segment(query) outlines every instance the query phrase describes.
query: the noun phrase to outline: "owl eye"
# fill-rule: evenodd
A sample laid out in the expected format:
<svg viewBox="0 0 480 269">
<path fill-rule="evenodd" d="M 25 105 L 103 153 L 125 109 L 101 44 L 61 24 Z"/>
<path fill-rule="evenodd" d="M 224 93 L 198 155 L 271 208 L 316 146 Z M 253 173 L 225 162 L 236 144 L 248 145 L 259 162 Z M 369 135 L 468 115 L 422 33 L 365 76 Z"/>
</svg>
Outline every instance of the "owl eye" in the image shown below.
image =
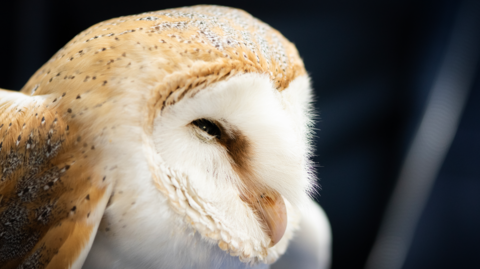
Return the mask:
<svg viewBox="0 0 480 269">
<path fill-rule="evenodd" d="M 214 123 L 206 119 L 199 119 L 194 121 L 193 120 L 192 124 L 198 127 L 198 128 L 212 136 L 214 136 L 219 139 L 221 138 L 221 132 L 218 126 Z"/>
</svg>

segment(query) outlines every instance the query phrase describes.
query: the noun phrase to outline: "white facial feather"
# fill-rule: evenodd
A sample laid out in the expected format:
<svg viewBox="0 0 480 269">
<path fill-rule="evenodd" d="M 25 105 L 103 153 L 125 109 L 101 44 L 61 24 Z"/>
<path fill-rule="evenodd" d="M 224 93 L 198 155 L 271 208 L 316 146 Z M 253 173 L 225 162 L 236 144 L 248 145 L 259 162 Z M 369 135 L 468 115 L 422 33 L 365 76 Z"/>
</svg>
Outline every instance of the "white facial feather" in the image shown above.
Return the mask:
<svg viewBox="0 0 480 269">
<path fill-rule="evenodd" d="M 285 251 L 300 221 L 300 215 L 293 205 L 301 207 L 312 185 L 311 167 L 308 158 L 310 154 L 308 140 L 310 118 L 310 85 L 307 77 L 299 77 L 282 93 L 273 88 L 268 77 L 256 74 L 245 74 L 213 85 L 190 98 L 166 108 L 156 119 L 152 139 L 153 147 L 143 147 L 153 152 L 137 151 L 131 159 L 133 166 L 123 168 L 134 180 L 127 176 L 119 179 L 116 189 L 123 192 L 122 199 L 114 200 L 106 211 L 110 233 L 99 232 L 92 253 L 107 244 L 110 252 L 127 253 L 124 259 L 135 260 L 141 257 L 142 264 L 164 268 L 185 268 L 194 264 L 205 264 L 208 268 L 213 263 L 221 265 L 230 260 L 229 255 L 218 247 L 219 242 L 226 242 L 232 254 L 241 256 L 242 252 L 252 253 L 249 261 L 273 262 Z M 253 145 L 254 153 L 251 157 L 255 171 L 264 184 L 278 191 L 286 200 L 288 221 L 286 233 L 275 247 L 268 248 L 269 237 L 263 230 L 254 212 L 240 198 L 235 182 L 241 181 L 232 166 L 225 149 L 214 141 L 204 141 L 194 133 L 198 131 L 190 122 L 203 118 L 218 121 L 226 129 L 238 129 Z M 192 220 L 187 213 L 175 212 L 165 196 L 156 189 L 145 163 L 150 154 L 162 169 L 157 173 L 167 171 L 180 177 L 175 184 L 185 184 L 184 189 L 192 190 L 185 194 L 172 193 L 172 195 L 197 195 L 192 198 L 199 203 L 214 225 L 213 230 L 203 229 L 187 220 Z M 129 226 L 123 228 L 118 216 L 129 219 Z M 123 233 L 121 238 L 112 237 L 111 233 L 118 230 Z M 192 227 L 201 234 L 195 236 Z M 134 149 L 142 146 L 137 144 L 130 147 Z M 178 263 L 172 264 L 172 258 Z M 111 254 L 118 260 L 118 255 Z"/>
<path fill-rule="evenodd" d="M 157 118 L 153 137 L 157 151 L 168 165 L 193 177 L 200 177 L 190 181 L 198 191 L 207 193 L 211 191 L 219 192 L 226 191 L 232 186 L 231 180 L 236 180 L 236 176 L 227 157 L 226 150 L 217 143 L 206 143 L 194 135 L 195 128 L 189 124 L 195 120 L 204 118 L 217 121 L 227 129 L 238 129 L 253 145 L 254 153 L 251 157 L 258 177 L 265 184 L 277 190 L 291 202 L 298 206 L 305 197 L 305 190 L 309 190 L 311 183 L 308 157 L 310 153 L 308 141 L 310 118 L 310 109 L 309 105 L 310 91 L 308 79 L 302 78 L 294 81 L 291 87 L 280 93 L 273 88 L 268 78 L 257 74 L 247 74 L 222 82 L 202 91 L 192 98 L 184 100 L 168 108 Z M 212 184 L 216 184 L 217 189 L 212 188 Z"/>
<path fill-rule="evenodd" d="M 190 123 L 199 119 L 207 119 L 218 122 L 228 132 L 239 132 L 246 138 L 253 149 L 249 157 L 256 177 L 261 183 L 279 192 L 289 202 L 299 206 L 307 197 L 306 192 L 311 188 L 311 178 L 308 157 L 307 131 L 309 104 L 306 100 L 309 96 L 309 88 L 308 81 L 298 84 L 307 96 L 296 99 L 290 98 L 294 95 L 287 91 L 283 94 L 274 89 L 268 77 L 256 74 L 247 74 L 222 82 L 202 91 L 192 98 L 183 100 L 164 110 L 155 122 L 153 138 L 157 152 L 169 167 L 188 176 L 188 184 L 206 207 L 206 212 L 219 224 L 220 230 L 229 234 L 224 240 L 229 241 L 234 245 L 252 243 L 253 253 L 268 246 L 269 238 L 263 231 L 254 212 L 239 197 L 237 185 L 242 183 L 232 166 L 232 161 L 228 156 L 227 150 L 215 141 L 206 141 L 197 135 L 198 129 Z"/>
</svg>

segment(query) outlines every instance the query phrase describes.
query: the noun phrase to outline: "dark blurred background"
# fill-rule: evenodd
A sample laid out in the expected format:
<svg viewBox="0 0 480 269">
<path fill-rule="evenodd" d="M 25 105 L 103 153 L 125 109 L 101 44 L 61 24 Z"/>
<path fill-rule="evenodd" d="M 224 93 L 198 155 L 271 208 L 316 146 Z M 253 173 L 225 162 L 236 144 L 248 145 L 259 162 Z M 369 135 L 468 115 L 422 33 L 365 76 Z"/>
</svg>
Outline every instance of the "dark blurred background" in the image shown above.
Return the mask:
<svg viewBox="0 0 480 269">
<path fill-rule="evenodd" d="M 243 9 L 277 29 L 296 45 L 312 79 L 316 97 L 316 108 L 319 114 L 317 128 L 315 161 L 318 165 L 318 175 L 322 189 L 316 199 L 329 216 L 333 234 L 333 249 L 332 268 L 363 268 L 374 243 L 409 146 L 416 133 L 432 87 L 448 48 L 462 1 L 442 0 L 415 1 L 403 0 L 373 0 L 263 1 L 245 0 L 241 1 L 211 1 L 207 3 L 238 7 Z M 441 166 L 419 221 L 415 226 L 415 233 L 402 268 L 480 268 L 480 118 L 480 75 L 477 68 L 454 140 Z M 32 74 L 58 50 L 79 32 L 98 22 L 115 17 L 169 8 L 204 3 L 196 1 L 130 1 L 122 0 L 108 1 L 96 0 L 68 1 L 26 0 L 12 1 L 2 0 L 0 4 L 0 87 L 19 90 Z"/>
</svg>

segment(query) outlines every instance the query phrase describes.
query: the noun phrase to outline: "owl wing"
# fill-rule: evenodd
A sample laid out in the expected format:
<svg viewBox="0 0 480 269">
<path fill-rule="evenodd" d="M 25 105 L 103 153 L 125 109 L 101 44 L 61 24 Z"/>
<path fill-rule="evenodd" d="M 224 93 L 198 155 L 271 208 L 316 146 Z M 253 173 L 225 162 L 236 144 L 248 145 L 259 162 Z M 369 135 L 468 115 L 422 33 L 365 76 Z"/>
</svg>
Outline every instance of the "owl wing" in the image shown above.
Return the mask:
<svg viewBox="0 0 480 269">
<path fill-rule="evenodd" d="M 82 147 L 75 136 L 75 127 L 67 125 L 66 118 L 55 110 L 55 102 L 44 96 L 28 96 L 24 94 L 0 89 L 0 268 L 81 268 L 92 243 L 105 208 L 111 193 L 111 187 L 106 184 L 98 184 L 103 181 L 84 165 L 79 165 L 76 159 Z"/>
</svg>

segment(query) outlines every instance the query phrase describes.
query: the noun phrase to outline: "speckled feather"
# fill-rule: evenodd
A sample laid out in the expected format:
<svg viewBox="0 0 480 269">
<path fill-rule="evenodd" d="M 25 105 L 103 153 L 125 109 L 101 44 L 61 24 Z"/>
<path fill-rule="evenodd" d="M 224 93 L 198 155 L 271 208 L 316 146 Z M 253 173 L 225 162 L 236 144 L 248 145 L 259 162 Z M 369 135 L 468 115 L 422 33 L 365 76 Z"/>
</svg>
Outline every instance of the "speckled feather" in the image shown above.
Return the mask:
<svg viewBox="0 0 480 269">
<path fill-rule="evenodd" d="M 96 224 L 88 220 L 93 209 L 105 192 L 105 188 L 95 183 L 102 180 L 100 176 L 85 168 L 91 165 L 90 160 L 85 157 L 88 151 L 83 145 L 80 137 L 75 135 L 78 131 L 74 126 L 70 127 L 66 122 L 67 116 L 57 112 L 54 105 L 45 103 L 42 99 L 29 100 L 20 95 L 16 101 L 2 102 L 0 106 L 0 170 L 0 260 L 1 268 L 55 268 L 46 266 L 53 263 L 57 268 L 67 267 L 79 253 L 85 240 L 89 238 Z M 5 95 L 11 96 L 12 94 L 0 90 L 0 100 L 6 100 Z M 74 241 L 80 240 L 80 245 Z"/>
<path fill-rule="evenodd" d="M 123 124 L 140 127 L 150 134 L 154 118 L 167 106 L 177 102 L 186 96 L 192 96 L 208 85 L 244 73 L 268 74 L 278 91 L 285 89 L 293 79 L 306 72 L 294 46 L 275 30 L 240 10 L 214 6 L 195 6 L 117 18 L 94 25 L 78 35 L 36 72 L 19 93 L 0 91 L 0 268 L 66 268 L 74 263 L 95 233 L 115 181 L 115 170 L 118 164 L 102 162 L 102 153 L 120 132 L 115 128 Z M 136 107 L 143 116 L 142 122 L 121 112 L 131 104 L 127 100 L 145 105 Z"/>
</svg>

